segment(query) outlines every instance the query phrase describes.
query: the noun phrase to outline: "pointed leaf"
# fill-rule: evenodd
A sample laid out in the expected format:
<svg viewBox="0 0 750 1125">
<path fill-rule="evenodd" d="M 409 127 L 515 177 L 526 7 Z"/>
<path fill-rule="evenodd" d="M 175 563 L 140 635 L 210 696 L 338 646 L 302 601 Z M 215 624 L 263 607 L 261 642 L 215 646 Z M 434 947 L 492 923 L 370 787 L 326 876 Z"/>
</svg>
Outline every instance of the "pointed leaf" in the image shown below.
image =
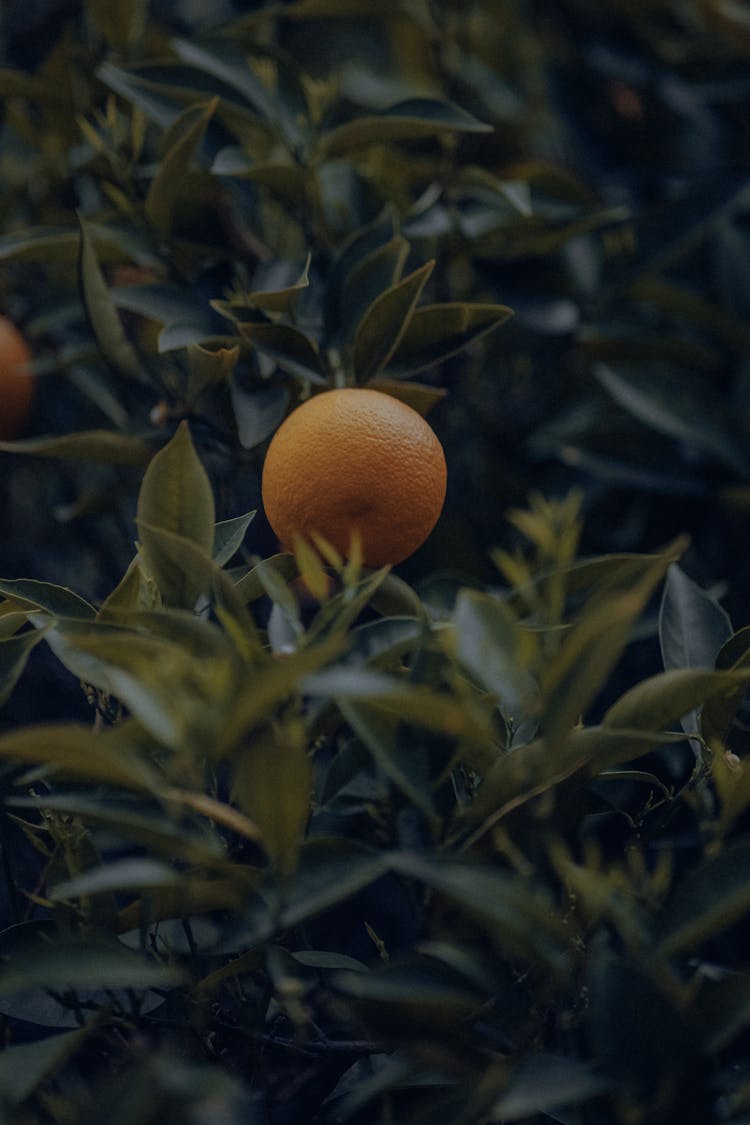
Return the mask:
<svg viewBox="0 0 750 1125">
<path fill-rule="evenodd" d="M 168 139 L 168 148 L 148 191 L 145 204 L 146 215 L 162 238 L 166 238 L 171 230 L 176 205 L 184 190 L 184 182 L 211 118 L 217 107 L 219 99 L 215 98 L 209 102 L 188 107 L 171 127 Z"/>
<path fill-rule="evenodd" d="M 340 304 L 340 319 L 345 335 L 353 335 L 364 312 L 380 294 L 398 282 L 409 252 L 409 243 L 400 235 L 396 235 L 390 241 L 366 254 L 355 266 L 344 281 Z"/>
<path fill-rule="evenodd" d="M 136 437 L 106 430 L 93 430 L 57 436 L 31 438 L 8 442 L 0 442 L 0 451 L 18 454 L 25 454 L 46 458 L 75 460 L 139 468 L 147 464 L 153 453 L 152 447 L 146 442 Z"/>
<path fill-rule="evenodd" d="M 180 883 L 180 876 L 174 867 L 163 862 L 145 857 L 112 861 L 75 876 L 51 887 L 47 893 L 51 901 L 63 901 L 105 892 L 168 886 L 172 886 Z"/>
<path fill-rule="evenodd" d="M 217 523 L 214 530 L 213 560 L 217 565 L 222 567 L 229 562 L 241 546 L 248 528 L 256 514 L 254 510 L 237 517 Z"/>
<path fill-rule="evenodd" d="M 282 369 L 317 384 L 325 383 L 326 379 L 320 356 L 316 347 L 308 336 L 298 329 L 286 324 L 248 323 L 241 323 L 238 328 L 242 337 L 264 354 L 275 360 Z"/>
<path fill-rule="evenodd" d="M 22 579 L 14 580 L 0 579 L 0 595 L 12 600 L 24 603 L 57 617 L 67 617 L 84 619 L 93 618 L 96 612 L 93 606 L 68 588 L 49 583 L 31 579 Z"/>
<path fill-rule="evenodd" d="M 289 879 L 296 867 L 301 843 L 309 815 L 312 789 L 312 765 L 307 753 L 305 729 L 300 722 L 289 720 L 280 726 L 268 729 L 255 737 L 234 760 L 233 797 L 242 809 L 260 828 L 264 846 L 282 879 Z"/>
<path fill-rule="evenodd" d="M 718 693 L 706 701 L 700 713 L 700 728 L 704 738 L 710 743 L 714 739 L 725 740 L 746 695 L 747 686 L 743 681 L 724 692 Z M 730 637 L 721 648 L 716 659 L 716 670 L 741 670 L 750 666 L 750 626 L 746 626 Z"/>
<path fill-rule="evenodd" d="M 213 495 L 208 477 L 195 450 L 187 423 L 182 422 L 170 442 L 154 456 L 144 476 L 138 500 L 137 522 L 188 538 L 210 554 L 213 546 L 215 516 Z M 147 542 L 145 548 L 148 557 Z"/>
<path fill-rule="evenodd" d="M 446 132 L 490 133 L 494 129 L 452 103 L 430 98 L 413 98 L 399 103 L 380 113 L 353 119 L 323 135 L 319 144 L 320 154 L 327 159 L 346 154 L 371 144 L 439 135 Z"/>
<path fill-rule="evenodd" d="M 678 669 L 645 679 L 622 695 L 608 710 L 603 719 L 604 726 L 656 731 L 668 728 L 697 706 L 701 706 L 716 695 L 729 692 L 743 684 L 750 683 L 750 668 L 745 668 L 734 671 L 718 672 L 684 669 Z"/>
<path fill-rule="evenodd" d="M 0 734 L 0 758 L 21 763 L 31 763 L 51 766 L 67 775 L 72 775 L 96 782 L 119 786 L 136 791 L 153 791 L 159 787 L 160 779 L 149 763 L 130 748 L 120 732 L 94 732 L 91 727 L 75 723 L 29 725 Z"/>
<path fill-rule="evenodd" d="M 657 934 L 656 951 L 659 956 L 673 956 L 693 949 L 726 930 L 750 911 L 750 842 L 741 839 L 684 877 L 661 912 Z"/>
<path fill-rule="evenodd" d="M 10 697 L 16 685 L 24 670 L 31 652 L 36 645 L 44 638 L 44 628 L 30 630 L 8 638 L 0 639 L 0 707 Z"/>
<path fill-rule="evenodd" d="M 430 261 L 379 295 L 364 313 L 357 329 L 354 346 L 354 366 L 358 381 L 362 382 L 384 368 L 404 335 L 421 293 L 434 267 L 434 261 Z"/>
<path fill-rule="evenodd" d="M 94 244 L 88 232 L 87 223 L 81 222 L 81 238 L 78 268 L 79 286 L 82 300 L 88 321 L 99 348 L 107 363 L 117 372 L 130 378 L 141 379 L 143 375 L 140 361 L 135 349 L 126 336 L 100 268 Z"/>
<path fill-rule="evenodd" d="M 449 303 L 430 305 L 415 309 L 401 340 L 389 360 L 386 369 L 386 374 L 398 377 L 408 376 L 450 358 L 507 321 L 514 313 L 505 305 Z"/>
</svg>

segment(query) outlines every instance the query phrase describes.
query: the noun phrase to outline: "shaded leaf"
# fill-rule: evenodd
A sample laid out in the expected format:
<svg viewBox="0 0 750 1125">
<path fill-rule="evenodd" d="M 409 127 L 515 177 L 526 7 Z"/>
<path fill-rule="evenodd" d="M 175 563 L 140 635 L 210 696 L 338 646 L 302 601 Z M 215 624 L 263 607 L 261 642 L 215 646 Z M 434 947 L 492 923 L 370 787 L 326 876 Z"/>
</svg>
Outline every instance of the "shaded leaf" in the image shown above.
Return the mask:
<svg viewBox="0 0 750 1125">
<path fill-rule="evenodd" d="M 15 636 L 0 639 L 0 707 L 10 697 L 16 685 L 24 670 L 31 652 L 36 645 L 44 638 L 44 628 L 24 632 Z"/>
<path fill-rule="evenodd" d="M 146 216 L 164 239 L 171 231 L 176 206 L 184 191 L 184 180 L 189 173 L 191 164 L 218 104 L 218 97 L 209 102 L 188 107 L 170 127 L 170 133 L 167 139 L 168 148 L 160 164 L 156 175 L 150 186 L 145 203 Z"/>
<path fill-rule="evenodd" d="M 254 510 L 240 516 L 216 523 L 214 530 L 213 561 L 219 566 L 224 566 L 235 554 L 241 546 L 248 528 L 256 513 Z"/>
<path fill-rule="evenodd" d="M 283 420 L 287 412 L 291 394 L 286 386 L 276 385 L 246 390 L 233 381 L 231 385 L 231 398 L 240 444 L 246 449 L 254 448 L 269 437 Z"/>
<path fill-rule="evenodd" d="M 80 249 L 78 264 L 79 287 L 83 304 L 89 324 L 102 354 L 109 365 L 116 371 L 130 378 L 141 379 L 143 375 L 137 352 L 126 336 L 121 322 L 100 269 L 94 244 L 88 232 L 87 224 L 82 221 Z"/>
<path fill-rule="evenodd" d="M 167 886 L 174 885 L 180 881 L 180 875 L 174 868 L 163 862 L 147 858 L 137 858 L 112 861 L 75 876 L 51 887 L 47 893 L 51 901 L 62 901 L 105 892 Z"/>
<path fill-rule="evenodd" d="M 326 378 L 321 359 L 316 346 L 306 334 L 291 325 L 243 322 L 238 327 L 242 337 L 264 354 L 275 360 L 282 369 L 303 379 L 319 384 L 326 383 Z"/>
<path fill-rule="evenodd" d="M 33 763 L 51 766 L 67 775 L 72 775 L 92 781 L 119 786 L 137 791 L 155 791 L 161 784 L 159 776 L 150 764 L 127 744 L 119 729 L 100 733 L 94 732 L 90 726 L 76 723 L 51 723 L 25 726 L 0 734 L 0 758 L 26 764 Z"/>
<path fill-rule="evenodd" d="M 208 477 L 195 450 L 187 423 L 182 422 L 170 442 L 153 457 L 145 473 L 138 498 L 137 519 L 138 523 L 182 536 L 192 541 L 210 554 L 213 546 L 215 516 L 213 495 Z M 144 550 L 148 561 L 148 534 L 144 540 Z"/>
<path fill-rule="evenodd" d="M 356 118 L 322 135 L 319 144 L 320 155 L 328 159 L 348 153 L 371 144 L 438 135 L 447 132 L 488 133 L 493 131 L 493 127 L 482 122 L 452 103 L 430 98 L 415 98 L 403 101 L 380 113 Z"/>
<path fill-rule="evenodd" d="M 425 306 L 415 309 L 403 335 L 388 361 L 385 373 L 397 377 L 408 376 L 446 360 L 507 321 L 513 314 L 511 309 L 503 305 L 451 303 Z"/>
<path fill-rule="evenodd" d="M 91 430 L 57 436 L 30 438 L 9 442 L 0 442 L 0 450 L 12 453 L 25 454 L 46 458 L 76 460 L 138 468 L 145 466 L 153 455 L 153 448 L 140 438 L 106 430 Z"/>
<path fill-rule="evenodd" d="M 68 588 L 45 582 L 32 579 L 20 579 L 14 580 L 0 579 L 0 594 L 11 600 L 24 603 L 57 617 L 67 617 L 83 619 L 94 618 L 96 611 L 92 605 Z"/>
<path fill-rule="evenodd" d="M 685 876 L 663 908 L 657 926 L 655 951 L 658 956 L 669 957 L 689 951 L 726 930 L 750 911 L 750 843 L 746 840 L 738 840 Z"/>
<path fill-rule="evenodd" d="M 434 267 L 434 261 L 429 261 L 402 280 L 383 292 L 370 304 L 359 323 L 354 344 L 354 367 L 359 382 L 364 381 L 385 367 L 403 336 L 423 288 Z"/>
<path fill-rule="evenodd" d="M 547 1112 L 578 1104 L 599 1096 L 607 1089 L 607 1082 L 600 1076 L 594 1073 L 589 1064 L 581 1060 L 546 1054 L 525 1057 L 513 1073 L 508 1087 L 492 1109 L 493 1116 L 509 1122 L 529 1118 L 541 1112 Z"/>
</svg>

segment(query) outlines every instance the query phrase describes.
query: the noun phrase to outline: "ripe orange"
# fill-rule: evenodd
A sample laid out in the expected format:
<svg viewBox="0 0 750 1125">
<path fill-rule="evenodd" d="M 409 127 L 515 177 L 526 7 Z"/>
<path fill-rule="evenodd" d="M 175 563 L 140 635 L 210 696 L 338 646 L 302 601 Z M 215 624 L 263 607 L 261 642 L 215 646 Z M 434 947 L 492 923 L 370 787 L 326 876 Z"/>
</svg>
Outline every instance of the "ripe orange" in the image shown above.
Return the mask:
<svg viewBox="0 0 750 1125">
<path fill-rule="evenodd" d="M 26 420 L 30 413 L 34 387 L 34 380 L 30 370 L 31 353 L 22 335 L 8 318 L 0 315 L 0 440 L 12 440 L 20 433 Z"/>
<path fill-rule="evenodd" d="M 431 427 L 415 410 L 390 395 L 370 389 L 342 388 L 317 394 L 293 411 L 280 426 L 270 444 L 263 469 L 262 494 L 267 518 L 283 546 L 291 548 L 296 534 L 308 539 L 316 532 L 334 545 L 344 557 L 349 553 L 353 531 L 360 533 L 364 563 L 371 567 L 398 563 L 415 551 L 427 537 L 437 521 L 445 499 L 447 472 L 442 446 Z"/>
</svg>

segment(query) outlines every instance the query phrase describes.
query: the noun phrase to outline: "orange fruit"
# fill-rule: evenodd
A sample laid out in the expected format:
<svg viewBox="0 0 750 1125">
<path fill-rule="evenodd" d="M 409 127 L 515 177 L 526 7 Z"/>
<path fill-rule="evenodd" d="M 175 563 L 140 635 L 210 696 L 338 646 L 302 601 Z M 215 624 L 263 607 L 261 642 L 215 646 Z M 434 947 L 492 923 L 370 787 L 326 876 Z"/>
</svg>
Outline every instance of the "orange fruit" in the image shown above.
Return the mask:
<svg viewBox="0 0 750 1125">
<path fill-rule="evenodd" d="M 262 476 L 262 496 L 267 519 L 284 547 L 292 548 L 296 534 L 310 541 L 317 532 L 346 557 L 349 552 L 354 532 L 360 533 L 364 564 L 374 567 L 398 563 L 410 555 L 424 542 L 437 521 L 445 499 L 447 472 L 442 446 L 429 424 L 410 406 L 383 392 L 360 388 L 341 388 L 317 394 L 295 409 L 280 426 L 269 445 Z"/>
<path fill-rule="evenodd" d="M 0 440 L 11 440 L 19 434 L 30 413 L 34 387 L 34 380 L 30 370 L 31 353 L 22 335 L 8 318 L 0 315 Z"/>
</svg>

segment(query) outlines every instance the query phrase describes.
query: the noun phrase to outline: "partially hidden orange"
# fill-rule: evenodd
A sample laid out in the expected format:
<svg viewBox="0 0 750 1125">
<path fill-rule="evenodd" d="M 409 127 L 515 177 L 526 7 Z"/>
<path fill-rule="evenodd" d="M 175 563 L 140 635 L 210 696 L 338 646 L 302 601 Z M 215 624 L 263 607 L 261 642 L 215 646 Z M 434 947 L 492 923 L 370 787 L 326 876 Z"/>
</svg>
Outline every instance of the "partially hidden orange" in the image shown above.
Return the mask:
<svg viewBox="0 0 750 1125">
<path fill-rule="evenodd" d="M 11 440 L 20 434 L 31 411 L 34 388 L 34 380 L 30 370 L 31 352 L 23 336 L 11 321 L 6 317 L 0 315 L 0 440 Z"/>
<path fill-rule="evenodd" d="M 447 472 L 443 449 L 431 426 L 411 407 L 386 393 L 364 388 L 340 388 L 315 395 L 296 408 L 279 427 L 269 446 L 263 469 L 262 494 L 267 519 L 284 547 L 292 548 L 296 535 L 313 542 L 317 533 L 347 557 L 355 531 L 360 537 L 364 564 L 371 567 L 395 564 L 412 554 L 426 539 L 439 518 L 446 494 Z"/>
</svg>

